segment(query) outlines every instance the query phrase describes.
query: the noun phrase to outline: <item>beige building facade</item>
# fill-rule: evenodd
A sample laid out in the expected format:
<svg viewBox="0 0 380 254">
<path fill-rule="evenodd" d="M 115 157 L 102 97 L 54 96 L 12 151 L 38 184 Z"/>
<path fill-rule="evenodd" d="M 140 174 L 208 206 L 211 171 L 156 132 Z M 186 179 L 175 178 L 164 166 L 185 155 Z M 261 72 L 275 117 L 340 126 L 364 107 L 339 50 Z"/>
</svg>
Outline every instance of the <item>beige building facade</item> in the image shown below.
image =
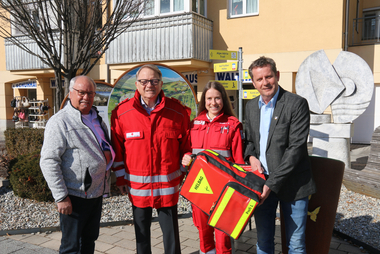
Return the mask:
<svg viewBox="0 0 380 254">
<path fill-rule="evenodd" d="M 238 51 L 242 47 L 243 57 L 243 69 L 247 69 L 252 61 L 263 55 L 273 58 L 277 63 L 280 74 L 280 85 L 288 91 L 295 92 L 295 81 L 298 68 L 307 57 L 316 51 L 323 49 L 332 64 L 343 49 L 360 55 L 368 64 L 373 72 L 375 84 L 374 93 L 370 106 L 354 123 L 353 143 L 369 143 L 374 129 L 380 125 L 380 64 L 380 0 L 345 0 L 331 1 L 327 0 L 315 1 L 293 0 L 271 1 L 249 0 L 153 0 L 155 8 L 115 41 L 97 66 L 89 73 L 93 79 L 113 84 L 126 71 L 142 63 L 148 62 L 165 64 L 190 78 L 199 95 L 208 81 L 217 79 L 212 64 L 222 62 L 219 60 L 210 60 L 208 55 L 209 49 Z M 14 109 L 9 105 L 14 96 L 27 96 L 31 99 L 54 102 L 52 83 L 55 74 L 47 68 L 42 68 L 27 62 L 33 62 L 31 58 L 21 56 L 20 50 L 2 40 L 0 44 L 0 137 L 4 129 L 15 126 L 12 120 Z M 239 93 L 235 91 L 227 91 L 234 100 L 234 105 L 237 111 Z M 21 85 L 28 82 L 33 83 L 32 88 L 26 88 Z M 50 108 L 48 116 L 52 115 L 58 109 Z M 244 89 L 254 88 L 248 83 L 244 83 Z"/>
</svg>

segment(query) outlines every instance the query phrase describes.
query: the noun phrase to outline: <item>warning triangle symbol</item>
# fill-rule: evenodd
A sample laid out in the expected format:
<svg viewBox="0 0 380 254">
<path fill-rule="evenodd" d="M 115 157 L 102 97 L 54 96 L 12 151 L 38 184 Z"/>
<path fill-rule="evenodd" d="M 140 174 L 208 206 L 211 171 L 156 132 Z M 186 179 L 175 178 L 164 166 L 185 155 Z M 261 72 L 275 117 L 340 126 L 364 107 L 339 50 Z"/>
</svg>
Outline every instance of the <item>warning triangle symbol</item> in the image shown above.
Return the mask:
<svg viewBox="0 0 380 254">
<path fill-rule="evenodd" d="M 191 187 L 189 191 L 189 192 L 194 193 L 209 194 L 213 194 L 213 192 L 204 173 L 203 169 L 200 169 L 200 170 Z"/>
</svg>

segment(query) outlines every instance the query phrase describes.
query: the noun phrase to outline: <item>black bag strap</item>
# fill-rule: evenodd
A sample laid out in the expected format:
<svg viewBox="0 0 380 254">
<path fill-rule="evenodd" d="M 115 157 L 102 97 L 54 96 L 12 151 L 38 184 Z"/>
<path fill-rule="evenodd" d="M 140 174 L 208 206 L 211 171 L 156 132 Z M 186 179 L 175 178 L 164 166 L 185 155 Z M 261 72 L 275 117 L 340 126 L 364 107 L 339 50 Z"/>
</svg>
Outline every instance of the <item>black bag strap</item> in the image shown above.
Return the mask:
<svg viewBox="0 0 380 254">
<path fill-rule="evenodd" d="M 256 193 L 242 185 L 236 182 L 228 182 L 225 187 L 225 188 L 229 186 L 230 187 L 232 187 L 236 191 L 247 197 L 256 201 L 257 202 L 261 201 L 260 200 L 259 197 Z"/>
<path fill-rule="evenodd" d="M 204 150 L 196 155 L 199 156 L 204 156 L 207 160 L 209 162 L 230 175 L 239 182 L 247 187 L 257 191 L 261 193 L 263 192 L 263 187 L 266 181 L 260 177 L 253 173 L 247 171 L 245 172 L 246 176 L 242 177 L 226 166 L 222 163 L 219 161 L 222 161 L 228 164 L 231 168 L 238 164 L 232 163 L 234 162 L 229 161 L 222 156 L 216 153 L 216 152 Z"/>
</svg>

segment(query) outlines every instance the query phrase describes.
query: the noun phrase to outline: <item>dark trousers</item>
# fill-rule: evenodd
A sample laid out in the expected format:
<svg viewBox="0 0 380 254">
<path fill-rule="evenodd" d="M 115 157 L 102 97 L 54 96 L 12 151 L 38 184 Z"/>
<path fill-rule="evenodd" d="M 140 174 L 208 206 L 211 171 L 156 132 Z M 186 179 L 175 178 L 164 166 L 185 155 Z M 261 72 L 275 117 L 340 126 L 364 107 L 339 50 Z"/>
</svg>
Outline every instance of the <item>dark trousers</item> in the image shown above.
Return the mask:
<svg viewBox="0 0 380 254">
<path fill-rule="evenodd" d="M 85 254 L 89 253 L 94 254 L 95 242 L 99 235 L 99 231 L 102 206 L 102 196 L 94 199 L 85 199 L 69 195 L 73 209 L 72 215 L 66 215 L 60 214 L 60 228 L 62 232 L 61 247 L 60 245 L 59 253 L 71 254 L 78 253 Z"/>
<path fill-rule="evenodd" d="M 177 205 L 170 207 L 165 207 L 157 209 L 158 213 L 158 218 L 161 229 L 163 234 L 163 238 L 164 248 L 165 254 L 179 254 L 181 253 L 179 237 L 178 217 L 177 210 Z M 133 206 L 133 218 L 135 230 L 136 238 L 136 246 L 138 254 L 151 254 L 151 233 L 152 207 L 140 208 Z"/>
</svg>

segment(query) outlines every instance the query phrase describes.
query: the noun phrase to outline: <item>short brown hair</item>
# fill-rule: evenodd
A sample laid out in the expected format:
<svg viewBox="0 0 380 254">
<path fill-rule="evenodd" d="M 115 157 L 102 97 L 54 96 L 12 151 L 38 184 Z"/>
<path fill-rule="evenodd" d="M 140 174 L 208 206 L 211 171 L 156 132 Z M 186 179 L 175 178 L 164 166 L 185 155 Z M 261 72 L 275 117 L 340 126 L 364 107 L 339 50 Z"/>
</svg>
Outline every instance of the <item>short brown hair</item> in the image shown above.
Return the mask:
<svg viewBox="0 0 380 254">
<path fill-rule="evenodd" d="M 253 76 L 252 69 L 260 67 L 260 68 L 265 66 L 270 65 L 272 71 L 276 76 L 277 70 L 275 61 L 271 58 L 265 57 L 266 56 L 261 56 L 261 57 L 254 61 L 249 67 L 248 71 L 252 81 L 253 81 Z"/>
</svg>

